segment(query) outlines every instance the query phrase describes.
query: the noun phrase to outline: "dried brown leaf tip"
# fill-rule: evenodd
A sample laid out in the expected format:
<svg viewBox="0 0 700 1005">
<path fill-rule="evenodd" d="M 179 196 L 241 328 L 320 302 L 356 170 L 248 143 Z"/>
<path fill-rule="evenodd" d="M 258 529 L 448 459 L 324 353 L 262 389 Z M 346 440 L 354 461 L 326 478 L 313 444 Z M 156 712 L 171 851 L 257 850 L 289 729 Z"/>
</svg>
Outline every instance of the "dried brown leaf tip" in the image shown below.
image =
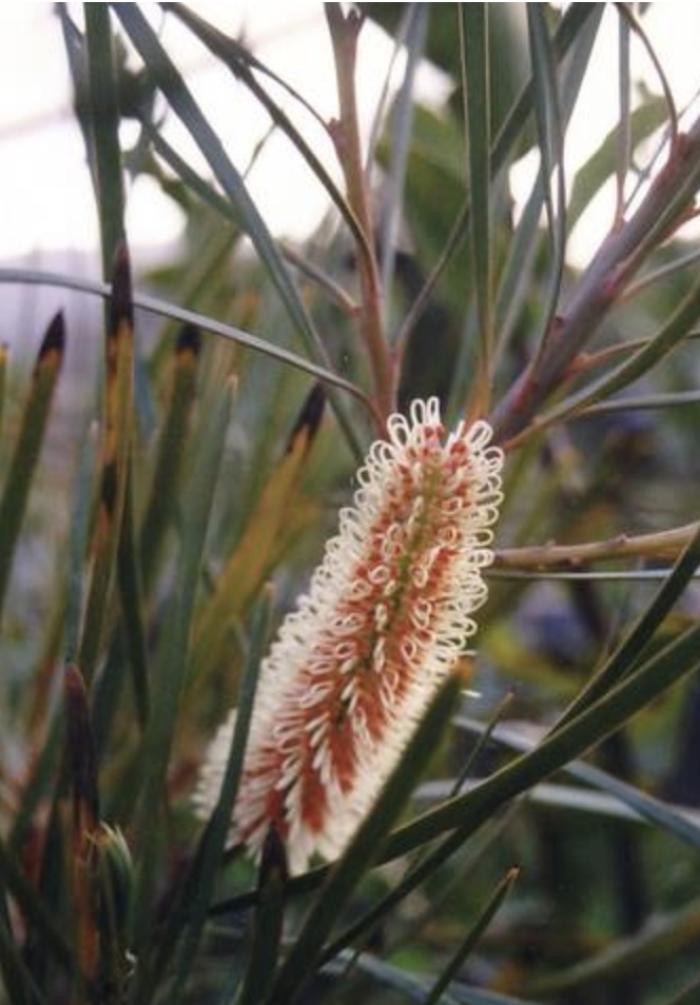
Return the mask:
<svg viewBox="0 0 700 1005">
<path fill-rule="evenodd" d="M 54 316 L 48 326 L 37 355 L 36 367 L 37 371 L 44 366 L 48 365 L 57 368 L 61 365 L 65 347 L 65 322 L 63 312 L 59 311 Z"/>
<path fill-rule="evenodd" d="M 123 333 L 131 334 L 133 327 L 133 304 L 130 260 L 127 245 L 122 241 L 119 245 L 115 254 L 112 283 L 112 293 L 110 301 L 110 308 L 108 334 L 110 340 L 115 340 Z"/>
<path fill-rule="evenodd" d="M 186 324 L 181 327 L 177 338 L 176 349 L 176 355 L 179 360 L 186 356 L 198 357 L 201 350 L 202 339 L 200 331 L 198 327 L 192 324 Z"/>
<path fill-rule="evenodd" d="M 321 423 L 325 406 L 326 396 L 322 384 L 316 383 L 306 399 L 289 436 L 287 446 L 287 453 L 291 452 L 300 436 L 305 436 L 305 442 L 307 447 L 311 445 Z"/>
</svg>

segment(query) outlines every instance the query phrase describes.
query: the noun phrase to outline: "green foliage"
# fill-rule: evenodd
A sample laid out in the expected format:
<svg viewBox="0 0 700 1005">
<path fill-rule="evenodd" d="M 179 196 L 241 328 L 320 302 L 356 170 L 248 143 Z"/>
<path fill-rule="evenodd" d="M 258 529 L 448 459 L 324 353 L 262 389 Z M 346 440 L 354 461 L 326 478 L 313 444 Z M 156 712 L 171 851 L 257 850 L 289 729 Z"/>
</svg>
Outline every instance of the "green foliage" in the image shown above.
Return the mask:
<svg viewBox="0 0 700 1005">
<path fill-rule="evenodd" d="M 92 403 L 80 425 L 61 415 L 63 319 L 52 320 L 28 379 L 0 346 L 0 603 L 3 661 L 0 832 L 0 998 L 12 1005 L 248 1005 L 307 1001 L 532 1005 L 548 1000 L 627 1005 L 665 1005 L 695 1001 L 700 829 L 698 778 L 700 631 L 694 583 L 699 564 L 697 409 L 695 342 L 700 292 L 690 268 L 700 252 L 675 236 L 692 211 L 700 180 L 700 123 L 686 122 L 682 134 L 664 77 L 660 94 L 634 90 L 635 35 L 653 46 L 628 9 L 620 4 L 619 122 L 576 174 L 567 200 L 563 164 L 583 77 L 600 71 L 593 56 L 603 5 L 361 4 L 407 56 L 394 98 L 380 110 L 369 159 L 360 143 L 354 94 L 361 15 L 325 5 L 339 93 L 339 122 L 329 124 L 251 51 L 182 4 L 163 4 L 160 15 L 197 39 L 234 89 L 238 80 L 292 144 L 328 197 L 329 219 L 302 249 L 278 242 L 251 195 L 249 171 L 234 164 L 146 4 L 86 5 L 83 31 L 63 4 L 59 14 L 99 219 L 104 282 L 0 268 L 0 282 L 48 283 L 104 298 L 104 366 L 81 377 Z M 504 508 L 472 677 L 481 697 L 460 695 L 464 666 L 438 692 L 398 764 L 340 858 L 289 878 L 284 839 L 270 828 L 258 868 L 228 842 L 263 657 L 275 627 L 303 590 L 351 490 L 356 461 L 383 432 L 389 411 L 434 393 L 449 418 L 487 416 L 507 454 Z M 164 269 L 132 279 L 124 228 L 126 173 L 149 176 L 187 215 L 182 247 Z M 206 746 L 231 705 L 239 707 L 222 789 L 210 820 L 196 820 L 190 797 Z M 567 235 L 605 186 L 617 183 L 617 205 L 585 270 L 566 259 Z M 534 149 L 541 167 L 516 224 L 507 175 L 512 163 Z M 437 63 L 453 85 L 443 107 L 416 102 L 416 75 L 423 57 Z M 193 166 L 162 134 L 174 114 L 194 142 L 205 166 Z M 327 131 L 328 150 L 316 149 L 302 125 L 309 113 Z M 126 119 L 139 130 L 134 150 L 122 149 Z M 666 130 L 673 140 L 656 161 L 649 147 Z"/>
</svg>

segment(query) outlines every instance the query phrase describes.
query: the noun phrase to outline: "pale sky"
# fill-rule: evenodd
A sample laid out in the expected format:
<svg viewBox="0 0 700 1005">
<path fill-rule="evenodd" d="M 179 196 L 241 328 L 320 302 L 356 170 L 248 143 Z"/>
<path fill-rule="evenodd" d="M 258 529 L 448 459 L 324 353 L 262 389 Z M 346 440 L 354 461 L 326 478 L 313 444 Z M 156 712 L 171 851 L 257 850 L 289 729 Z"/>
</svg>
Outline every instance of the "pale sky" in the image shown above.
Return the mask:
<svg viewBox="0 0 700 1005">
<path fill-rule="evenodd" d="M 0 5 L 0 193 L 0 261 L 55 251 L 94 252 L 97 246 L 96 216 L 80 135 L 70 109 L 70 87 L 60 27 L 51 4 L 10 1 Z M 336 110 L 333 68 L 323 12 L 318 0 L 299 0 L 291 4 L 248 2 L 208 2 L 195 2 L 195 11 L 233 33 L 245 25 L 248 44 L 276 71 L 300 89 L 323 115 L 330 118 Z M 227 72 L 210 63 L 196 40 L 171 17 L 166 17 L 162 39 L 216 127 L 236 165 L 242 168 L 267 126 L 258 106 Z M 327 207 L 327 197 L 302 161 L 282 137 L 273 136 L 250 177 L 250 191 L 274 233 L 299 240 L 315 229 Z M 617 18 L 609 8 L 567 140 L 567 172 L 570 179 L 617 120 Z M 700 37 L 700 5 L 666 0 L 652 4 L 643 21 L 668 75 L 679 109 L 700 87 L 697 54 Z M 165 245 L 177 238 L 183 222 L 179 212 L 151 181 L 143 178 L 129 191 L 127 226 L 132 248 Z M 362 34 L 358 80 L 363 123 L 368 130 L 392 47 L 390 40 L 369 22 Z M 569 242 L 569 260 L 582 266 L 605 234 L 611 220 L 613 192 L 610 186 L 585 215 Z M 448 86 L 440 72 L 424 63 L 417 78 L 417 93 L 420 100 L 440 104 Z M 337 174 L 332 150 L 322 131 L 294 105 L 288 106 L 326 163 Z M 511 181 L 516 198 L 525 198 L 537 160 L 531 157 L 512 171 Z M 658 83 L 640 43 L 633 43 L 633 72 L 658 93 Z M 183 129 L 172 119 L 166 135 L 198 167 L 202 163 Z M 144 4 L 159 22 L 160 15 L 155 4 Z M 69 5 L 78 18 L 80 5 Z M 398 81 L 402 68 L 400 60 L 395 70 Z"/>
</svg>

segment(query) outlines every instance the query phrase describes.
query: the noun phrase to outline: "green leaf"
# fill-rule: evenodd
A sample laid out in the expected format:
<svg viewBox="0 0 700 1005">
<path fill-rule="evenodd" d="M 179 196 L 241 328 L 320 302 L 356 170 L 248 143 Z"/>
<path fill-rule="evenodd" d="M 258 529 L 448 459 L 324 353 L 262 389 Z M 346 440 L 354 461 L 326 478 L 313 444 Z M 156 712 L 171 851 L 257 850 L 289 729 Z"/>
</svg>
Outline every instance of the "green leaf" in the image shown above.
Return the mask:
<svg viewBox="0 0 700 1005">
<path fill-rule="evenodd" d="M 563 152 L 563 133 L 559 94 L 553 50 L 546 23 L 544 10 L 540 4 L 527 4 L 527 11 L 531 61 L 533 72 L 534 98 L 541 163 L 541 174 L 549 230 L 552 262 L 550 286 L 543 315 L 542 332 L 539 342 L 539 352 L 543 351 L 555 315 L 560 293 L 565 262 L 566 240 L 566 197 Z M 552 188 L 552 174 L 556 173 L 556 190 Z"/>
<path fill-rule="evenodd" d="M 259 603 L 253 617 L 250 636 L 250 645 L 241 685 L 231 745 L 222 787 L 215 810 L 205 829 L 195 855 L 192 867 L 186 879 L 182 921 L 184 934 L 175 962 L 175 978 L 170 1001 L 175 1005 L 182 1000 L 188 975 L 193 964 L 215 888 L 215 881 L 221 862 L 240 781 L 260 668 L 267 642 L 270 617 L 270 596 L 269 591 Z M 264 883 L 261 889 L 262 897 L 258 911 L 263 911 L 269 889 Z M 255 955 L 251 960 L 251 969 L 255 970 Z"/>
<path fill-rule="evenodd" d="M 535 86 L 533 77 L 526 83 L 503 123 L 494 142 L 492 153 L 492 172 L 498 171 L 504 165 L 518 138 L 533 107 Z M 560 64 L 589 19 L 599 13 L 597 3 L 578 3 L 567 8 L 557 25 L 553 40 L 553 49 L 557 60 Z"/>
<path fill-rule="evenodd" d="M 123 515 L 117 554 L 117 579 L 126 652 L 131 673 L 136 710 L 140 725 L 144 728 L 148 719 L 150 702 L 149 693 L 149 676 L 143 592 L 139 557 L 137 556 L 133 488 L 133 470 L 128 470 Z"/>
<path fill-rule="evenodd" d="M 649 605 L 614 652 L 567 709 L 554 728 L 561 728 L 603 695 L 624 676 L 639 658 L 656 631 L 688 585 L 700 564 L 700 527 L 678 558 L 671 572 Z"/>
<path fill-rule="evenodd" d="M 24 517 L 32 481 L 43 442 L 56 384 L 63 358 L 65 337 L 63 315 L 59 313 L 50 322 L 38 353 L 30 387 L 22 415 L 18 437 L 10 462 L 0 502 L 0 615 L 2 610 L 12 567 L 14 553 Z"/>
<path fill-rule="evenodd" d="M 253 936 L 248 967 L 239 995 L 235 998 L 235 1005 L 255 1005 L 262 1000 L 268 989 L 275 970 L 282 935 L 284 918 L 284 901 L 287 879 L 286 855 L 283 843 L 273 828 L 269 830 L 263 849 L 258 890 L 258 906 L 255 914 Z"/>
<path fill-rule="evenodd" d="M 539 225 L 544 198 L 541 166 L 521 218 L 511 241 L 499 288 L 495 310 L 495 325 L 501 350 L 505 347 L 531 288 L 532 273 L 541 236 Z M 584 77 L 588 68 L 592 50 L 597 36 L 604 10 L 603 6 L 597 5 L 596 14 L 586 21 L 573 44 L 562 85 L 562 118 L 566 129 L 573 113 Z"/>
<path fill-rule="evenodd" d="M 583 411 L 582 416 L 588 416 L 592 414 L 603 414 L 622 411 L 639 410 L 654 410 L 679 407 L 700 403 L 700 391 L 686 391 L 635 396 L 627 396 L 604 401 L 588 407 Z"/>
<path fill-rule="evenodd" d="M 31 768 L 31 772 L 22 792 L 20 804 L 14 818 L 7 844 L 12 853 L 19 854 L 28 837 L 34 816 L 39 805 L 50 793 L 50 789 L 55 777 L 56 766 L 60 761 L 60 755 L 63 737 L 63 723 L 62 710 L 58 708 L 51 718 L 43 744 Z"/>
<path fill-rule="evenodd" d="M 343 979 L 350 965 L 356 967 L 365 978 L 369 978 L 376 983 L 401 994 L 402 999 L 421 1005 L 426 1001 L 429 984 L 425 976 L 418 976 L 368 953 L 353 954 L 346 951 L 339 954 L 337 958 L 325 964 L 322 971 L 323 975 Z M 455 996 L 444 994 L 441 1005 L 457 1005 L 458 1000 Z"/>
<path fill-rule="evenodd" d="M 191 324 L 300 370 L 328 384 L 344 390 L 362 402 L 366 408 L 370 407 L 366 396 L 356 385 L 331 371 L 270 342 L 237 328 L 197 312 L 185 309 L 158 298 L 142 294 L 135 294 L 132 299 L 135 307 L 185 323 Z M 112 294 L 109 285 L 79 278 L 69 275 L 24 269 L 0 269 L 0 283 L 13 283 L 54 286 L 81 291 L 106 298 Z"/>
<path fill-rule="evenodd" d="M 586 784 L 609 794 L 631 809 L 643 819 L 655 824 L 685 843 L 695 848 L 700 848 L 700 827 L 675 807 L 660 800 L 594 766 L 578 760 L 574 760 L 562 766 L 563 773 Z M 494 741 L 522 752 L 532 751 L 536 745 L 519 731 L 505 726 L 498 726 L 492 733 Z M 468 718 L 460 716 L 455 720 L 455 724 L 483 737 L 484 726 Z"/>
<path fill-rule="evenodd" d="M 618 28 L 618 59 L 619 63 L 618 84 L 620 115 L 617 131 L 617 182 L 616 223 L 622 220 L 625 203 L 625 186 L 632 156 L 631 101 L 630 50 L 630 25 L 624 17 L 620 17 Z"/>
<path fill-rule="evenodd" d="M 103 419 L 101 433 L 101 463 L 98 510 L 93 533 L 92 550 L 92 571 L 77 662 L 88 686 L 92 683 L 101 649 L 116 565 L 125 500 L 130 457 L 132 426 L 134 332 L 130 267 L 126 246 L 122 244 L 116 256 L 105 342 L 105 385 Z"/>
<path fill-rule="evenodd" d="M 408 21 L 405 40 L 406 66 L 391 115 L 391 141 L 389 166 L 385 183 L 383 199 L 383 218 L 379 244 L 381 251 L 381 287 L 385 294 L 385 311 L 388 312 L 390 306 L 399 228 L 409 156 L 415 104 L 413 98 L 416 71 L 424 50 L 428 20 L 428 5 L 424 3 L 408 5 L 407 12 Z"/>
<path fill-rule="evenodd" d="M 693 979 L 676 995 L 667 1001 L 662 1005 L 696 1005 L 700 991 L 700 978 Z"/>
<path fill-rule="evenodd" d="M 327 353 L 315 329 L 269 231 L 250 196 L 242 178 L 228 157 L 219 139 L 198 106 L 184 80 L 143 15 L 136 5 L 114 4 L 113 8 L 156 83 L 197 144 L 226 194 L 235 205 L 242 225 L 250 237 L 310 357 L 326 368 L 329 364 Z M 362 450 L 344 405 L 337 395 L 332 395 L 331 400 L 340 424 L 356 456 L 362 457 Z"/>
<path fill-rule="evenodd" d="M 388 831 L 401 813 L 418 777 L 426 767 L 435 748 L 435 742 L 448 720 L 461 684 L 458 676 L 452 675 L 443 685 L 416 730 L 399 763 L 390 776 L 369 814 L 364 819 L 340 860 L 332 866 L 274 982 L 267 1001 L 271 1005 L 291 1005 L 313 972 L 329 932 L 338 915 L 360 878 L 380 856 Z"/>
<path fill-rule="evenodd" d="M 547 738 L 533 751 L 520 757 L 491 776 L 466 795 L 454 799 L 408 824 L 392 835 L 383 852 L 387 859 L 402 854 L 452 828 L 464 836 L 473 832 L 499 807 L 537 782 L 544 779 L 590 747 L 598 743 L 666 689 L 700 668 L 700 625 L 694 625 L 569 722 Z"/>
<path fill-rule="evenodd" d="M 79 643 L 83 610 L 84 576 L 84 567 L 91 527 L 93 490 L 98 460 L 97 429 L 95 423 L 83 432 L 78 468 L 73 485 L 73 496 L 74 502 L 71 515 L 68 549 L 68 567 L 66 588 L 65 635 L 64 643 L 66 662 L 76 662 Z"/>
<path fill-rule="evenodd" d="M 353 963 L 365 976 L 373 979 L 378 983 L 401 993 L 406 999 L 419 1005 L 424 1005 L 429 994 L 428 983 L 425 976 L 417 976 L 368 953 L 354 954 L 345 950 L 334 960 L 326 964 L 323 969 L 324 974 L 342 977 L 346 971 L 349 963 Z M 510 1005 L 541 1005 L 533 999 L 525 1000 L 496 992 L 481 989 L 460 983 L 449 994 L 445 993 L 441 999 L 441 1005 Z"/>
<path fill-rule="evenodd" d="M 618 977 L 627 974 L 640 974 L 653 969 L 661 962 L 668 962 L 693 948 L 700 934 L 700 899 L 696 898 L 679 910 L 653 916 L 640 931 L 628 937 L 617 939 L 599 952 L 568 967 L 528 982 L 527 991 L 548 998 L 562 996 L 596 982 L 604 987 L 610 987 Z M 687 1005 L 697 1000 L 690 998 Z"/>
<path fill-rule="evenodd" d="M 143 767 L 140 798 L 135 823 L 136 840 L 139 851 L 133 924 L 139 965 L 137 973 L 148 966 L 148 950 L 158 859 L 159 825 L 167 770 L 186 674 L 189 633 L 210 511 L 231 411 L 233 390 L 229 385 L 219 395 L 215 405 L 204 418 L 190 480 L 183 504 L 183 532 L 181 552 L 173 596 L 170 600 L 166 622 L 162 630 L 162 641 L 155 665 L 152 689 L 158 699 L 149 718 L 141 755 Z"/>
<path fill-rule="evenodd" d="M 499 883 L 472 926 L 468 932 L 466 937 L 433 986 L 426 1001 L 426 1005 L 438 1005 L 448 987 L 457 976 L 466 960 L 497 912 L 518 876 L 519 869 L 511 869 Z"/>
<path fill-rule="evenodd" d="M 298 435 L 294 436 L 288 450 L 273 469 L 259 496 L 255 507 L 235 548 L 224 564 L 211 595 L 203 604 L 195 619 L 189 680 L 209 675 L 221 661 L 235 620 L 245 613 L 247 606 L 258 591 L 264 579 L 268 575 L 275 546 L 296 498 L 300 479 L 306 464 L 312 431 L 303 426 Z"/>
<path fill-rule="evenodd" d="M 107 279 L 111 274 L 118 245 L 124 234 L 124 205 L 119 137 L 119 113 L 109 7 L 105 4 L 84 3 L 84 7 L 89 91 L 89 117 L 90 143 L 88 158 L 93 168 L 93 176 L 100 222 L 103 275 Z"/>
<path fill-rule="evenodd" d="M 448 831 L 453 831 L 416 869 L 406 884 L 409 889 L 415 888 L 442 862 L 446 860 L 501 807 L 539 782 L 545 779 L 609 735 L 668 688 L 700 668 L 700 625 L 694 625 L 569 722 L 548 737 L 532 751 L 519 757 L 486 779 L 468 793 L 450 800 L 410 822 L 392 834 L 381 851 L 380 861 L 385 862 L 405 854 Z M 322 867 L 290 881 L 290 892 L 305 892 L 322 883 L 329 869 Z M 255 902 L 255 894 L 245 894 L 216 907 L 218 911 Z"/>
<path fill-rule="evenodd" d="M 579 218 L 606 181 L 615 173 L 618 161 L 619 128 L 615 127 L 607 135 L 591 158 L 579 169 L 574 180 L 567 214 L 570 232 Z M 649 96 L 642 105 L 634 110 L 630 116 L 631 149 L 633 150 L 665 122 L 666 106 L 663 97 Z"/>
<path fill-rule="evenodd" d="M 0 880 L 9 893 L 14 897 L 28 925 L 43 945 L 63 968 L 71 974 L 75 973 L 76 963 L 71 949 L 59 924 L 43 902 L 34 886 L 27 878 L 12 854 L 8 850 L 4 842 L 0 839 Z"/>
<path fill-rule="evenodd" d="M 153 477 L 145 512 L 139 534 L 139 553 L 145 596 L 149 595 L 157 569 L 164 536 L 173 517 L 181 478 L 196 391 L 201 343 L 199 329 L 192 325 L 184 325 L 178 337 L 174 355 L 171 389 L 160 433 Z"/>
<path fill-rule="evenodd" d="M 459 4 L 459 28 L 462 75 L 468 143 L 468 177 L 471 208 L 470 233 L 480 348 L 479 352 L 480 366 L 477 378 L 483 385 L 477 391 L 482 402 L 488 401 L 488 383 L 491 377 L 491 360 L 493 333 L 492 304 L 490 193 L 491 189 L 490 166 L 490 116 L 488 26 L 488 9 L 485 3 Z"/>
<path fill-rule="evenodd" d="M 433 266 L 423 286 L 416 296 L 393 340 L 399 345 L 405 342 L 427 306 L 432 292 L 461 243 L 466 232 L 471 206 L 468 196 L 454 214 L 454 221 L 442 250 L 437 256 Z M 490 160 L 491 179 L 495 179 L 504 167 L 527 121 L 533 106 L 533 82 L 531 79 L 524 87 L 505 118 L 491 147 Z M 593 3 L 576 3 L 569 6 L 558 25 L 553 42 L 556 59 L 561 62 L 591 17 L 600 15 L 600 5 Z"/>
</svg>

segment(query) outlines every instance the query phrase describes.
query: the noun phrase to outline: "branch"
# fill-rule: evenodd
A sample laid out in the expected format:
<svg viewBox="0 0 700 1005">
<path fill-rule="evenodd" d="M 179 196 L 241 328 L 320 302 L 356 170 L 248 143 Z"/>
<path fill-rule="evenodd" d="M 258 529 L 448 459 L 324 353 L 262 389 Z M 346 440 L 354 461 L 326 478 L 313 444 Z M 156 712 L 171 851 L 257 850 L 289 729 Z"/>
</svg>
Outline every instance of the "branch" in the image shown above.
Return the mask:
<svg viewBox="0 0 700 1005">
<path fill-rule="evenodd" d="M 624 534 L 606 540 L 570 545 L 558 545 L 551 543 L 529 547 L 497 550 L 495 554 L 494 566 L 499 568 L 518 569 L 540 569 L 553 567 L 576 568 L 594 561 L 632 558 L 675 559 L 698 531 L 700 523 L 693 523 L 664 531 L 630 537 Z"/>
<path fill-rule="evenodd" d="M 661 243 L 683 223 L 700 182 L 700 118 L 687 134 L 681 134 L 671 149 L 666 166 L 657 176 L 636 212 L 628 221 L 608 235 L 579 281 L 563 314 L 556 316 L 547 334 L 545 347 L 515 382 L 491 416 L 498 441 L 510 440 L 528 425 L 547 396 L 571 378 L 570 365 L 591 338 L 607 313 L 619 299 L 632 276 L 652 249 Z"/>
</svg>

